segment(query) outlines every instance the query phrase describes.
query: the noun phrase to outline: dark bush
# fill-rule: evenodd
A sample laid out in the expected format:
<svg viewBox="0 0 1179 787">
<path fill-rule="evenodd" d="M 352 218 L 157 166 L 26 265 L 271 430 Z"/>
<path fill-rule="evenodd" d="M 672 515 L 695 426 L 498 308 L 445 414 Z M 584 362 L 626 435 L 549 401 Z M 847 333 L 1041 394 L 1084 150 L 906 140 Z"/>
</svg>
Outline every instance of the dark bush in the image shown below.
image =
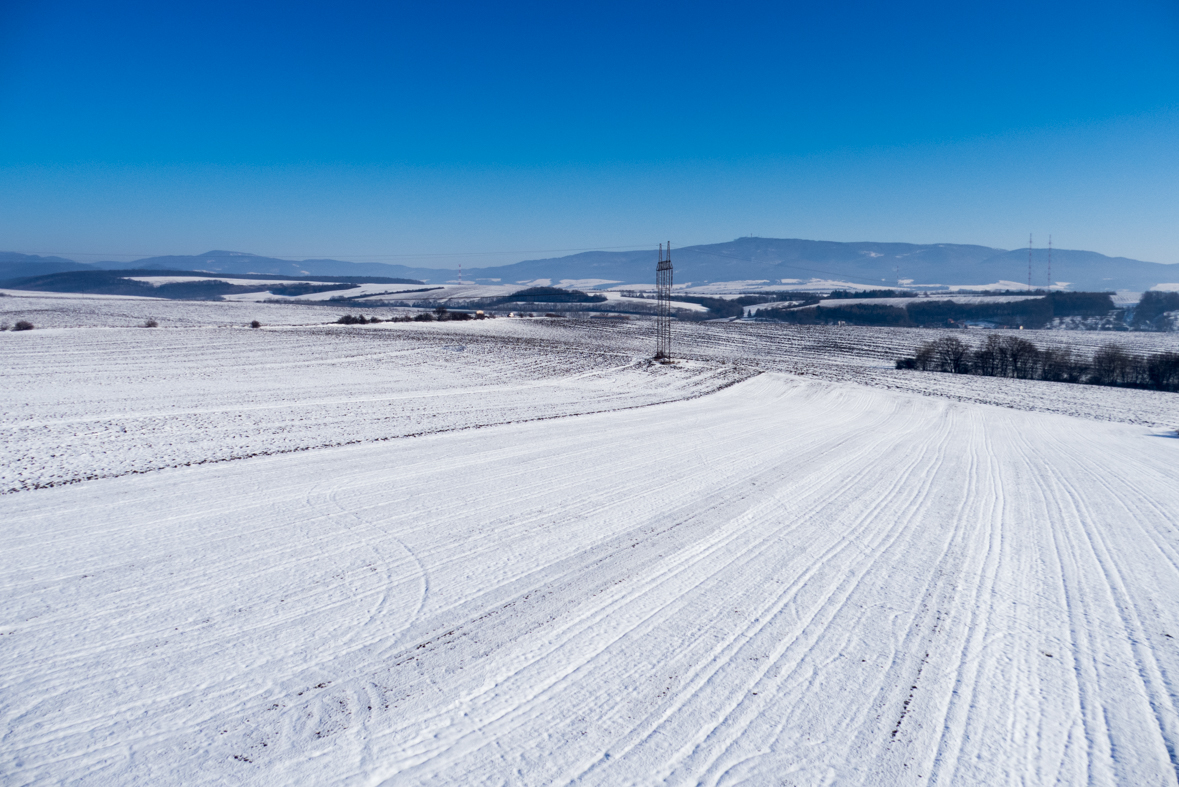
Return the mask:
<svg viewBox="0 0 1179 787">
<path fill-rule="evenodd" d="M 1160 390 L 1171 391 L 1179 391 L 1179 353 L 1165 352 L 1150 357 L 1146 363 L 1146 373 L 1150 385 Z"/>
<path fill-rule="evenodd" d="M 147 328 L 154 328 L 158 327 L 158 321 L 154 319 L 148 319 L 143 323 L 142 327 Z"/>
<path fill-rule="evenodd" d="M 15 323 L 12 329 L 14 331 L 25 331 L 34 329 L 34 325 L 29 322 L 24 320 L 20 320 Z"/>
<path fill-rule="evenodd" d="M 261 323 L 257 320 L 253 320 L 250 324 L 250 328 L 256 329 L 261 327 Z"/>
<path fill-rule="evenodd" d="M 433 321 L 435 318 L 431 313 L 427 312 L 423 312 L 413 317 L 414 321 L 424 322 Z"/>
<path fill-rule="evenodd" d="M 337 320 L 337 324 L 350 325 L 360 325 L 367 324 L 368 320 L 363 315 L 353 316 L 349 314 L 341 317 Z"/>
</svg>

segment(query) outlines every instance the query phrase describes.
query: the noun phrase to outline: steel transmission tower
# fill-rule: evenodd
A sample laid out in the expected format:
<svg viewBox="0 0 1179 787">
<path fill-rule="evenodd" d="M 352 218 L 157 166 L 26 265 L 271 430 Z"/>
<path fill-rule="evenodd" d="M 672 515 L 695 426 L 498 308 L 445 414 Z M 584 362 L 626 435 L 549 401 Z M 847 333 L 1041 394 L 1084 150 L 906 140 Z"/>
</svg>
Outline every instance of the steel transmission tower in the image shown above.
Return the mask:
<svg viewBox="0 0 1179 787">
<path fill-rule="evenodd" d="M 1032 235 L 1029 233 L 1029 243 L 1028 266 L 1028 283 L 1027 287 L 1029 291 L 1032 289 Z"/>
<path fill-rule="evenodd" d="M 657 301 L 656 329 L 657 333 L 657 349 L 655 359 L 671 359 L 671 295 L 673 275 L 669 240 L 666 250 L 666 257 L 662 243 L 660 244 L 657 271 L 656 293 Z"/>
<path fill-rule="evenodd" d="M 1048 282 L 1048 291 L 1051 292 L 1052 282 L 1052 238 L 1050 234 L 1049 238 L 1048 249 L 1047 278 Z"/>
</svg>

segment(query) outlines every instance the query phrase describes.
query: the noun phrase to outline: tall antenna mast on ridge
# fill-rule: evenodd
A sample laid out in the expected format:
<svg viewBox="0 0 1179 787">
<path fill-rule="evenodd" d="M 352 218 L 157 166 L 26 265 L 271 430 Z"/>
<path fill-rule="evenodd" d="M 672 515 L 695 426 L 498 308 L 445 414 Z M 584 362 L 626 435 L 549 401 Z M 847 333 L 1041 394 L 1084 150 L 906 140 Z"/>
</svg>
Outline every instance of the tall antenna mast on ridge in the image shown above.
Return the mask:
<svg viewBox="0 0 1179 787">
<path fill-rule="evenodd" d="M 1028 281 L 1027 288 L 1030 292 L 1032 288 L 1032 235 L 1029 233 L 1029 244 L 1028 267 Z"/>
<path fill-rule="evenodd" d="M 673 274 L 670 249 L 670 241 L 667 241 L 666 257 L 662 244 L 660 244 L 657 268 L 656 294 L 657 300 L 656 328 L 657 332 L 657 349 L 655 359 L 671 359 L 671 309 L 670 305 Z"/>
</svg>

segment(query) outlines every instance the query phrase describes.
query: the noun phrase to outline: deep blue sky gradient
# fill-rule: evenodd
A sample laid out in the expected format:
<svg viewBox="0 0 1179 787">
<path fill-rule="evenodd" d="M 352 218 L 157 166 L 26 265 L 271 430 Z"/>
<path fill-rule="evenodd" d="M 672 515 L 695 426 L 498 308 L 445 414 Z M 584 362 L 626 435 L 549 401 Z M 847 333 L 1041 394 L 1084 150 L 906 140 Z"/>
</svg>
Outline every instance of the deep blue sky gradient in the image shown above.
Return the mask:
<svg viewBox="0 0 1179 787">
<path fill-rule="evenodd" d="M 476 266 L 546 255 L 542 250 L 715 242 L 747 234 L 825 239 L 977 243 L 1009 248 L 1053 234 L 1056 246 L 1179 263 L 1179 4 L 1172 0 L 1131 0 L 1125 3 L 762 3 L 434 4 L 93 3 L 11 0 L 0 4 L 0 249 L 92 258 L 233 249 L 275 255 Z"/>
</svg>

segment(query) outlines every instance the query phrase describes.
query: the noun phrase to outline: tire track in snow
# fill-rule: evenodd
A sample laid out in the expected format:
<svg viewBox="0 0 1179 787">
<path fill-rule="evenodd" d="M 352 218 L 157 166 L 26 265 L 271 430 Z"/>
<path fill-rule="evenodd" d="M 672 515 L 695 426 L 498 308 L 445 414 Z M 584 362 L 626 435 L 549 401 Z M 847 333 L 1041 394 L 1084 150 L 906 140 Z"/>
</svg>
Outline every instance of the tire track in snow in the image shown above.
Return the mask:
<svg viewBox="0 0 1179 787">
<path fill-rule="evenodd" d="M 1175 755 L 1179 740 L 1179 715 L 1176 711 L 1175 698 L 1167 688 L 1167 683 L 1151 648 L 1142 646 L 1151 639 L 1142 623 L 1104 531 L 1103 520 L 1132 523 L 1149 538 L 1143 525 L 1143 512 L 1124 502 L 1118 496 L 1110 496 L 1123 511 L 1123 516 L 1108 519 L 1097 515 L 1073 482 L 1065 478 L 1056 478 L 1078 513 L 1085 542 L 1082 550 L 1087 558 L 1091 559 L 1100 572 L 1104 582 L 1103 592 L 1111 599 L 1125 633 L 1124 640 L 1132 654 L 1141 691 L 1130 693 L 1145 700 L 1157 725 L 1158 741 L 1165 751 L 1171 766 L 1171 776 L 1179 779 L 1179 758 Z M 1082 457 L 1078 463 L 1089 467 L 1090 480 L 1096 487 L 1111 491 L 1110 481 L 1105 480 L 1110 468 L 1097 468 L 1089 460 Z M 1172 574 L 1179 574 L 1170 556 L 1160 549 L 1155 552 L 1167 561 Z M 1143 778 L 1146 774 L 1128 774 L 1123 772 L 1118 779 Z"/>
<path fill-rule="evenodd" d="M 831 445 L 826 445 L 820 449 L 823 452 L 828 452 L 836 449 L 832 449 Z M 751 482 L 744 480 L 741 483 L 744 485 Z M 630 598 L 623 598 L 623 602 L 630 601 Z M 698 517 L 701 515 L 693 515 Z M 588 628 L 587 626 L 583 628 Z M 731 537 L 730 540 L 731 542 Z M 756 543 L 755 546 L 756 548 Z M 625 635 L 625 630 L 624 633 Z"/>
<path fill-rule="evenodd" d="M 880 512 L 881 503 L 864 511 L 833 547 L 820 556 L 768 607 L 761 610 L 757 620 L 764 621 L 742 644 L 744 646 L 762 632 L 787 603 L 791 603 L 798 591 L 831 562 L 847 551 L 858 552 L 869 560 L 859 566 L 853 574 L 856 579 L 845 592 L 840 592 L 838 603 L 830 604 L 840 587 L 831 587 L 805 618 L 800 631 L 781 640 L 783 644 L 771 653 L 764 666 L 747 683 L 743 692 L 734 692 L 733 706 L 717 726 L 723 725 L 770 669 L 782 669 L 779 664 L 782 653 L 802 634 L 812 643 L 824 634 L 860 581 L 877 561 L 881 550 L 893 544 L 900 535 L 900 531 L 885 531 L 877 540 L 861 545 L 857 542 Z M 845 496 L 848 491 L 860 485 L 869 472 L 866 468 L 860 475 L 849 478 L 842 488 L 823 490 L 823 497 L 837 500 Z M 922 450 L 917 456 L 913 457 L 893 481 L 890 492 L 895 492 L 904 478 L 908 477 L 916 466 L 924 461 L 926 451 Z M 711 734 L 700 730 L 688 746 L 695 749 Z M 726 663 L 717 664 L 715 658 L 710 663 L 713 669 L 708 678 L 727 667 Z M 796 656 L 794 667 L 809 654 L 809 648 Z M 779 682 L 787 681 L 794 675 L 792 668 L 784 674 Z M 813 631 L 809 628 L 820 616 L 826 619 Z M 675 740 L 682 736 L 663 733 L 662 738 Z M 727 737 L 737 738 L 743 731 L 743 726 Z M 687 758 L 686 751 L 682 750 L 673 761 Z M 695 701 L 695 697 L 689 694 L 680 705 Z M 861 454 L 871 454 L 877 445 L 863 450 Z M 891 495 L 885 492 L 877 500 L 888 500 Z M 660 723 L 666 722 L 672 713 L 665 713 Z M 649 740 L 656 734 L 653 729 L 643 741 Z M 672 775 L 669 770 L 659 776 L 665 779 Z M 847 585 L 846 578 L 838 586 Z M 763 687 L 774 690 L 773 684 Z M 735 653 L 727 661 L 737 658 Z"/>
<path fill-rule="evenodd" d="M 163 764 L 183 763 L 190 783 L 288 781 L 427 783 L 459 780 L 637 782 L 662 772 L 670 782 L 799 781 L 982 783 L 1150 780 L 1173 772 L 1148 698 L 1171 701 L 1175 654 L 1155 629 L 1176 617 L 1177 582 L 1166 513 L 1179 513 L 1179 498 L 1164 487 L 1151 503 L 1135 503 L 1134 457 L 1102 478 L 1096 459 L 1077 460 L 1076 421 L 765 376 L 709 398 L 656 408 L 434 437 L 392 450 L 343 448 L 302 466 L 282 457 L 252 463 L 244 485 L 225 469 L 207 468 L 167 484 L 141 477 L 111 482 L 110 490 L 135 490 L 139 509 L 169 510 L 185 500 L 208 500 L 206 517 L 179 512 L 145 522 L 143 513 L 95 507 L 102 485 L 1 502 L 12 520 L 51 524 L 38 537 L 67 556 L 62 572 L 88 570 L 77 550 L 111 538 L 131 554 L 197 549 L 209 582 L 283 586 L 279 563 L 298 575 L 326 556 L 364 569 L 374 544 L 393 565 L 410 565 L 383 535 L 394 534 L 419 560 L 431 583 L 412 618 L 389 614 L 385 576 L 357 596 L 303 594 L 321 608 L 324 623 L 353 610 L 329 635 L 347 644 L 338 651 L 305 650 L 309 660 L 267 683 L 256 665 L 173 696 L 206 704 L 171 716 L 158 704 L 113 707 L 109 722 L 80 715 L 54 739 L 29 737 L 29 725 L 45 713 L 5 718 L 5 748 L 29 759 L 60 751 L 55 773 L 104 761 L 104 780 L 168 782 Z M 52 553 L 6 533 L 4 545 L 20 547 L 0 586 L 35 601 Z M 68 613 L 50 610 L 2 641 L 19 649 L 49 642 L 36 620 L 71 621 Z M 38 690 L 77 698 L 67 679 L 80 668 L 58 660 Z M 1130 445 L 1126 428 L 1100 426 L 1090 437 L 1095 455 Z M 107 618 L 143 626 L 161 607 L 146 604 L 141 619 L 130 597 Z M 244 643 L 283 635 L 283 621 L 240 631 Z M 191 545 L 168 543 L 189 519 L 205 523 Z M 122 739 L 107 746 L 85 736 L 96 720 Z M 235 554 L 235 529 L 264 547 L 258 554 Z M 645 470 L 656 460 L 668 470 L 666 485 L 646 485 Z M 81 511 L 96 521 L 86 532 L 61 524 Z M 151 659 L 129 659 L 127 677 L 140 679 Z M 210 636 L 195 651 L 212 656 L 227 640 Z M 1168 454 L 1158 441 L 1144 448 L 1151 463 Z"/>
</svg>

